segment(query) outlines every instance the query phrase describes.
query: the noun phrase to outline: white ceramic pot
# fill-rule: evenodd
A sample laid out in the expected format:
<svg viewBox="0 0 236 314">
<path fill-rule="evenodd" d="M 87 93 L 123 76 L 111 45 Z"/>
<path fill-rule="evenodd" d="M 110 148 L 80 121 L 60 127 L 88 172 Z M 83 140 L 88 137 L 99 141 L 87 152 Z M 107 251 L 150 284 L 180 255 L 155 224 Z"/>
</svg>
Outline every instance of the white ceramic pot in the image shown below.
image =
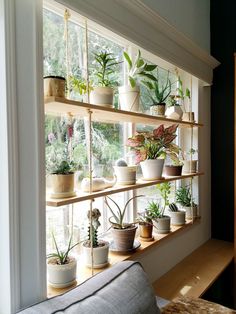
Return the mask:
<svg viewBox="0 0 236 314">
<path fill-rule="evenodd" d="M 164 159 L 148 159 L 140 163 L 143 175 L 143 179 L 146 180 L 155 180 L 160 179 L 162 178 L 162 174 L 164 163 Z"/>
<path fill-rule="evenodd" d="M 102 243 L 105 244 L 95 248 L 93 248 L 93 264 L 94 268 L 101 268 L 107 265 L 108 263 L 108 257 L 109 247 L 109 243 L 105 241 L 100 241 L 101 245 Z M 91 252 L 91 248 L 83 245 L 83 249 L 84 253 L 86 266 L 91 267 L 92 267 L 92 261 Z"/>
<path fill-rule="evenodd" d="M 161 218 L 153 219 L 153 224 L 155 228 L 157 233 L 161 234 L 165 234 L 170 232 L 170 217 L 168 216 L 164 216 Z"/>
<path fill-rule="evenodd" d="M 186 212 L 184 211 L 180 211 L 172 212 L 174 211 L 169 211 L 169 215 L 171 219 L 171 224 L 174 225 L 178 226 L 180 225 L 184 225 L 185 223 Z"/>
<path fill-rule="evenodd" d="M 140 109 L 140 87 L 138 86 L 133 87 L 126 85 L 118 88 L 119 94 L 119 99 L 120 109 L 130 111 L 138 112 Z"/>
<path fill-rule="evenodd" d="M 114 92 L 113 88 L 109 87 L 96 87 L 91 91 L 90 96 L 90 103 L 92 104 L 99 105 L 107 107 L 112 107 L 113 105 L 113 94 Z"/>
<path fill-rule="evenodd" d="M 169 107 L 168 107 L 165 113 L 166 117 L 172 119 L 181 120 L 183 113 L 183 112 L 180 106 L 171 106 Z"/>
<path fill-rule="evenodd" d="M 194 119 L 194 112 L 184 112 L 182 117 L 182 121 L 192 122 L 196 121 Z"/>
<path fill-rule="evenodd" d="M 65 85 L 66 83 L 65 78 L 57 76 L 47 76 L 45 77 L 44 78 L 44 97 L 49 97 L 53 96 L 58 97 L 65 98 Z"/>
<path fill-rule="evenodd" d="M 51 187 L 51 197 L 54 198 L 62 198 L 71 197 L 75 195 L 76 194 L 74 190 L 74 173 L 70 173 L 72 174 L 52 174 L 50 175 Z"/>
<path fill-rule="evenodd" d="M 165 117 L 165 109 L 166 105 L 164 102 L 163 104 L 159 104 L 153 105 L 150 107 L 150 114 L 154 116 Z"/>
<path fill-rule="evenodd" d="M 70 262 L 67 264 L 61 265 L 55 264 L 55 257 L 48 259 L 47 265 L 48 275 L 48 281 L 51 286 L 57 288 L 62 288 L 67 287 L 71 285 L 75 282 L 76 276 L 76 274 L 77 262 L 75 258 L 70 257 Z"/>
<path fill-rule="evenodd" d="M 117 184 L 122 185 L 131 185 L 136 183 L 136 172 L 137 166 L 129 166 L 125 167 L 119 166 L 114 166 L 115 176 L 116 174 L 117 180 Z"/>
<path fill-rule="evenodd" d="M 185 210 L 186 214 L 186 219 L 190 219 L 195 218 L 198 216 L 198 209 L 197 205 L 192 207 L 183 206 L 182 209 Z"/>
<path fill-rule="evenodd" d="M 182 171 L 184 173 L 196 173 L 197 171 L 197 160 L 196 160 L 189 161 L 191 160 L 185 160 L 184 163 Z"/>
</svg>

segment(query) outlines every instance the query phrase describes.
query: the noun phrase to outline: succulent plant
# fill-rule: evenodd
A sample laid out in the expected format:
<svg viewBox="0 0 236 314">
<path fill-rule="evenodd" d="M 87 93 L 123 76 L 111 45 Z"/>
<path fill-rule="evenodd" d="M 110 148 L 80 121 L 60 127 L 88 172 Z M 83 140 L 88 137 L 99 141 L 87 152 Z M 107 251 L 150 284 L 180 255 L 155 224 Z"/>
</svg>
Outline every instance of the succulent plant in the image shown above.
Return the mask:
<svg viewBox="0 0 236 314">
<path fill-rule="evenodd" d="M 116 166 L 121 167 L 127 167 L 128 166 L 126 161 L 123 159 L 118 159 L 115 164 Z"/>
<path fill-rule="evenodd" d="M 175 203 L 171 203 L 170 205 L 169 203 L 169 210 L 173 212 L 178 212 L 179 211 L 178 207 Z"/>
</svg>

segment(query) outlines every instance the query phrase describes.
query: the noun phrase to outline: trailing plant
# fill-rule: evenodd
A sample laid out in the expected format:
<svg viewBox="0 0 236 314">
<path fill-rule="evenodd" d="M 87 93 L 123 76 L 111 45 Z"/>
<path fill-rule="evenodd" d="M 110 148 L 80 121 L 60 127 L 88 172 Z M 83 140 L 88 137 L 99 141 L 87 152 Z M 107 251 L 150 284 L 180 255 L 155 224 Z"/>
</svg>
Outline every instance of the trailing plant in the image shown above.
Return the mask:
<svg viewBox="0 0 236 314">
<path fill-rule="evenodd" d="M 116 69 L 117 65 L 121 63 L 114 57 L 113 53 L 109 52 L 105 50 L 94 54 L 96 63 L 96 70 L 95 74 L 98 79 L 98 82 L 99 86 L 103 87 L 107 87 L 116 85 L 118 84 L 114 80 L 110 79 L 111 74 L 113 74 Z"/>
<path fill-rule="evenodd" d="M 99 220 L 101 214 L 99 210 L 100 209 L 95 208 L 91 210 L 93 211 L 92 212 L 90 216 L 90 211 L 88 211 L 87 216 L 89 220 L 91 215 L 91 227 L 89 224 L 88 231 L 88 238 L 84 243 L 85 246 L 90 248 L 92 243 L 92 247 L 95 248 L 99 246 L 98 235 L 98 228 L 101 224 Z"/>
<path fill-rule="evenodd" d="M 175 195 L 176 197 L 176 202 L 180 204 L 182 206 L 187 207 L 196 206 L 196 205 L 193 200 L 192 197 L 190 190 L 190 187 L 184 186 L 177 188 Z"/>
<path fill-rule="evenodd" d="M 160 157 L 165 157 L 165 154 L 169 151 L 171 151 L 174 144 L 172 143 L 176 136 L 175 132 L 178 126 L 179 125 L 175 124 L 167 128 L 162 125 L 155 129 L 151 132 L 139 132 L 131 138 L 128 138 L 126 145 L 132 149 L 135 153 L 136 163 L 138 163 L 147 159 L 156 159 Z"/>
<path fill-rule="evenodd" d="M 139 78 L 144 78 L 152 81 L 156 81 L 156 78 L 151 72 L 156 69 L 157 65 L 153 65 L 149 64 L 146 63 L 141 56 L 141 54 L 140 49 L 134 61 L 133 61 L 126 51 L 123 54 L 128 66 L 128 75 L 129 83 L 131 87 L 135 87 Z M 146 80 L 141 80 L 141 84 L 142 83 L 146 84 Z"/>
<path fill-rule="evenodd" d="M 169 203 L 169 210 L 172 212 L 178 212 L 179 211 L 178 207 L 175 203 L 171 203 L 170 205 Z"/>
<path fill-rule="evenodd" d="M 69 79 L 70 92 L 71 91 L 73 91 L 78 93 L 82 96 L 86 94 L 87 94 L 88 90 L 86 81 L 85 80 L 85 79 L 74 76 L 70 76 Z M 92 90 L 92 86 L 89 86 L 89 91 L 91 91 Z"/>
<path fill-rule="evenodd" d="M 157 184 L 157 187 L 158 191 L 159 191 L 164 203 L 163 212 L 165 211 L 166 206 L 170 205 L 169 204 L 169 196 L 171 192 L 171 183 L 169 182 L 162 182 L 164 183 Z"/>
<path fill-rule="evenodd" d="M 160 204 L 154 201 L 150 201 L 152 202 L 149 202 L 146 211 L 147 209 L 148 216 L 152 219 L 162 218 L 164 215 L 164 209 L 166 208 L 161 207 Z"/>
<path fill-rule="evenodd" d="M 55 258 L 58 265 L 61 265 L 68 264 L 70 260 L 69 258 L 69 254 L 72 249 L 80 243 L 81 242 L 75 243 L 77 244 L 72 245 L 72 234 L 69 240 L 68 246 L 67 246 L 66 250 L 59 250 L 54 234 L 52 232 L 52 236 L 53 240 L 56 250 L 56 252 L 55 253 L 51 253 L 47 255 L 47 258 Z"/>
<path fill-rule="evenodd" d="M 178 80 L 177 83 L 178 81 L 177 94 L 178 96 L 183 102 L 184 105 L 184 102 L 186 96 L 189 100 L 190 102 L 191 98 L 191 93 L 189 89 L 190 88 L 186 88 L 184 92 L 183 85 L 183 83 L 180 77 L 181 76 L 178 76 Z M 186 110 L 184 106 L 185 112 Z"/>
<path fill-rule="evenodd" d="M 129 204 L 131 201 L 139 197 L 143 196 L 144 195 L 139 195 L 131 198 L 126 202 L 123 209 L 110 197 L 108 196 L 105 197 L 105 203 L 108 207 L 112 214 L 112 215 L 113 216 L 109 218 L 109 222 L 110 222 L 113 228 L 120 229 L 125 229 L 130 227 L 131 225 L 132 227 L 132 223 L 124 223 L 124 217 Z M 116 209 L 117 210 L 113 210 L 108 202 L 108 199 L 115 205 Z M 112 221 L 112 217 L 115 220 L 116 221 Z"/>
</svg>

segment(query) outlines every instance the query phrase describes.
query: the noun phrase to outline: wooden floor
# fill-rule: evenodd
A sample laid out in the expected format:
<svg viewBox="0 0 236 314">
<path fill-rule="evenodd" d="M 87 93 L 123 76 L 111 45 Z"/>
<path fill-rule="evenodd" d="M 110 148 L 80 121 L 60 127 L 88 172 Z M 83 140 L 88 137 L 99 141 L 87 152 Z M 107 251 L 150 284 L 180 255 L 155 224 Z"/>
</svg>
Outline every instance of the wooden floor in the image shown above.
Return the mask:
<svg viewBox="0 0 236 314">
<path fill-rule="evenodd" d="M 234 254 L 233 243 L 212 239 L 204 244 L 170 270 L 153 284 L 155 291 L 157 295 L 166 299 L 171 300 L 181 296 L 196 297 L 200 297 L 214 282 L 230 263 L 233 259 Z"/>
</svg>

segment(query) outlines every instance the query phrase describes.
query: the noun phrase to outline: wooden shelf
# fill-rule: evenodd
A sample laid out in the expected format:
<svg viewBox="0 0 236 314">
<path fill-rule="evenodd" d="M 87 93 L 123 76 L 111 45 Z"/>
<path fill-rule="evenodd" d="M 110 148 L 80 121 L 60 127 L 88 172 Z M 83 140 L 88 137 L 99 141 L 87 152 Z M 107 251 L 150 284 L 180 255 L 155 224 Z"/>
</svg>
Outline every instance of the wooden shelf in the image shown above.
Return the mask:
<svg viewBox="0 0 236 314">
<path fill-rule="evenodd" d="M 174 181 L 193 177 L 202 175 L 205 173 L 201 172 L 198 172 L 200 173 L 181 175 L 183 176 L 167 177 L 163 178 L 163 179 L 152 181 L 144 181 L 140 179 L 139 179 L 135 185 L 129 185 L 123 186 L 115 185 L 114 187 L 110 188 L 101 191 L 90 193 L 92 194 L 88 193 L 78 192 L 76 196 L 68 198 L 58 199 L 48 198 L 47 196 L 46 204 L 47 206 L 51 206 L 56 207 L 67 205 L 79 202 L 96 198 L 121 192 L 124 192 L 136 189 L 142 188 L 169 181 Z"/>
<path fill-rule="evenodd" d="M 115 109 L 102 106 L 94 105 L 71 100 L 65 98 L 53 97 L 46 97 L 45 100 L 45 113 L 59 116 L 63 114 L 71 114 L 83 118 L 88 116 L 88 111 L 92 111 L 93 115 L 93 121 L 99 121 L 111 123 L 128 122 L 136 123 L 153 125 L 157 125 L 161 124 L 170 125 L 175 123 L 179 124 L 179 127 L 200 127 L 204 125 L 202 124 L 183 121 L 153 116 L 145 114 Z"/>
</svg>

